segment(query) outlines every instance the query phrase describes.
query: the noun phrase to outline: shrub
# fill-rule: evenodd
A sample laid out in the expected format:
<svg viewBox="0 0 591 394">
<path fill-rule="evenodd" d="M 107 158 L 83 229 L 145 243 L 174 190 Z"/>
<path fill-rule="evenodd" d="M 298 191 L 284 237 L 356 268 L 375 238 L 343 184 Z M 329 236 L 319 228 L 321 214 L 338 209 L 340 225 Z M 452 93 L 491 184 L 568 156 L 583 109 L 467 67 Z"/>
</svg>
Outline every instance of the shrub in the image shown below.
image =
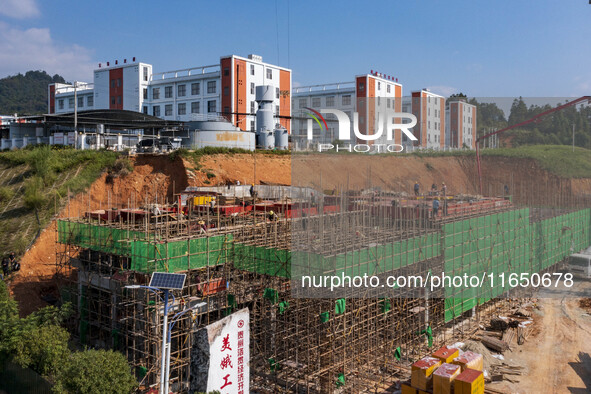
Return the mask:
<svg viewBox="0 0 591 394">
<path fill-rule="evenodd" d="M 0 187 L 0 202 L 6 202 L 11 200 L 14 196 L 14 192 L 11 188 L 4 186 L 5 187 Z"/>
<path fill-rule="evenodd" d="M 33 209 L 38 210 L 46 204 L 47 202 L 46 198 L 43 192 L 44 184 L 43 180 L 39 176 L 35 176 L 28 179 L 25 184 L 24 201 L 25 207 L 32 210 Z"/>
<path fill-rule="evenodd" d="M 55 385 L 53 389 L 55 393 L 76 393 L 101 394 L 105 393 L 124 394 L 128 394 L 134 391 L 137 387 L 137 383 L 125 358 L 122 354 L 111 350 L 107 351 L 103 350 L 85 350 L 87 351 L 73 353 L 68 357 L 62 361 L 62 364 L 54 376 Z"/>
</svg>

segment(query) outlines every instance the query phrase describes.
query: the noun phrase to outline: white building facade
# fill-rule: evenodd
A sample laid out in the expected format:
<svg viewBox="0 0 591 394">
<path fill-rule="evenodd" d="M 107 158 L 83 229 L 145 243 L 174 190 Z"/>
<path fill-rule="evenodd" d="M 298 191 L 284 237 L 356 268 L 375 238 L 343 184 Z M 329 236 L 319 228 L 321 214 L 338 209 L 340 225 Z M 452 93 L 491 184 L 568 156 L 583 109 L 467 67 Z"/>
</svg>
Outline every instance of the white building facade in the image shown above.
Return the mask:
<svg viewBox="0 0 591 394">
<path fill-rule="evenodd" d="M 234 55 L 222 57 L 219 64 L 158 73 L 154 73 L 152 65 L 136 61 L 134 57 L 129 64 L 125 58 L 122 64 L 116 61 L 114 65 L 106 62 L 106 67 L 101 64 L 94 72 L 94 83 L 58 84 L 50 84 L 48 88 L 48 112 L 57 114 L 96 109 L 117 109 L 141 112 L 168 120 L 187 121 L 223 116 L 244 131 L 256 131 L 256 114 L 255 88 L 260 85 L 269 85 L 276 91 L 274 106 L 276 120 L 289 130 L 291 129 L 291 70 L 263 62 L 260 56 L 250 55 L 246 58 Z"/>
</svg>

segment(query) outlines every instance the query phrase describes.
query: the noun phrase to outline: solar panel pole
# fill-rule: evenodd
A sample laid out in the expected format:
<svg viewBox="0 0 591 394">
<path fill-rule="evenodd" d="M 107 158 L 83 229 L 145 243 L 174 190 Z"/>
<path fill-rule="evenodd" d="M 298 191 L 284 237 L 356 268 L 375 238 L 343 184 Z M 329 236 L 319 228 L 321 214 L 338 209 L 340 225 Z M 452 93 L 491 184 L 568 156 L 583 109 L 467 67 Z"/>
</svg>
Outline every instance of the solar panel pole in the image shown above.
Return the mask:
<svg viewBox="0 0 591 394">
<path fill-rule="evenodd" d="M 160 394 L 167 394 L 165 390 L 167 380 L 165 375 L 166 367 L 167 361 L 166 363 L 167 348 L 169 345 L 167 328 L 168 330 L 168 300 L 169 290 L 164 288 L 164 307 L 163 328 L 161 366 L 161 371 Z"/>
<path fill-rule="evenodd" d="M 167 343 L 168 343 L 167 339 L 168 335 L 167 331 L 168 327 L 168 313 L 169 309 L 168 302 L 169 294 L 169 289 L 163 289 L 151 286 L 135 285 L 129 285 L 124 287 L 126 288 L 133 289 L 142 288 L 146 289 L 154 293 L 159 296 L 164 303 L 163 330 L 162 342 L 161 365 L 160 387 L 159 394 L 165 394 L 165 387 L 166 379 L 165 375 L 166 365 Z M 164 293 L 164 297 L 160 296 L 158 291 L 162 291 Z M 173 296 L 173 304 L 174 302 L 174 294 Z"/>
</svg>

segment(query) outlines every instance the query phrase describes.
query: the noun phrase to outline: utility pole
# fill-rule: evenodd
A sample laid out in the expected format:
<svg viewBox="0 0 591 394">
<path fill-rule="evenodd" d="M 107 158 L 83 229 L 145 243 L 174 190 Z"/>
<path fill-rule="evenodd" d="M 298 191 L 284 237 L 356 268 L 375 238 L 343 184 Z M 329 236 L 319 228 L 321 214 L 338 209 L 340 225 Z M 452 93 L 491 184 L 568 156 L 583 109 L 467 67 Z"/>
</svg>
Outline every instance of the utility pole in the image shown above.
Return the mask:
<svg viewBox="0 0 591 394">
<path fill-rule="evenodd" d="M 74 81 L 74 130 L 75 136 L 74 140 L 75 144 L 75 149 L 79 148 L 78 147 L 78 142 L 77 121 L 77 106 L 78 108 L 77 99 L 77 81 Z"/>
<path fill-rule="evenodd" d="M 573 122 L 573 130 L 572 145 L 572 149 L 574 153 L 575 145 L 575 125 Z"/>
</svg>

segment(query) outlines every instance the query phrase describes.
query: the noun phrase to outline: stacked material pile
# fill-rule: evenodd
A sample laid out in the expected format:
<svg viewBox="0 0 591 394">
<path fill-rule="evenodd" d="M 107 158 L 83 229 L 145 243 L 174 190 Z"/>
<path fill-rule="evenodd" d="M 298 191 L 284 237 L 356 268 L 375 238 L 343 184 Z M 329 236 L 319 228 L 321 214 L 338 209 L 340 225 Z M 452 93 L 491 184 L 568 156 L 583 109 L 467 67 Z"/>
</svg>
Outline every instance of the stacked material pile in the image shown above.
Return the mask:
<svg viewBox="0 0 591 394">
<path fill-rule="evenodd" d="M 458 349 L 444 346 L 430 356 L 422 358 L 413 364 L 411 370 L 411 382 L 402 384 L 402 394 L 425 394 L 429 393 L 438 394 L 484 394 L 483 355 L 470 351 L 462 352 Z"/>
</svg>

